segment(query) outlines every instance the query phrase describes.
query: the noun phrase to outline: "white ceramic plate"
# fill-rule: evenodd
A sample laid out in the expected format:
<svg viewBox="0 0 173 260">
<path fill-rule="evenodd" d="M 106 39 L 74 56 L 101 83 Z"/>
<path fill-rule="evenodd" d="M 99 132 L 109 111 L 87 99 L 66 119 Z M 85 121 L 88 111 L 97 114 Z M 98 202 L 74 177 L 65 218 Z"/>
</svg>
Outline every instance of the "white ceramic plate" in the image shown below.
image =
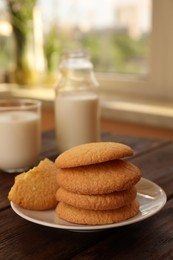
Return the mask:
<svg viewBox="0 0 173 260">
<path fill-rule="evenodd" d="M 114 228 L 127 225 L 141 221 L 150 217 L 160 211 L 165 204 L 167 199 L 165 192 L 156 184 L 144 178 L 142 178 L 136 186 L 138 194 L 137 195 L 140 205 L 140 212 L 136 216 L 125 221 L 113 224 L 101 225 L 79 225 L 70 223 L 63 220 L 59 218 L 56 215 L 54 210 L 40 211 L 34 211 L 23 209 L 11 202 L 11 206 L 15 213 L 16 213 L 21 217 L 27 220 L 38 224 L 55 228 L 64 229 L 74 231 L 84 232 L 93 231 L 97 231 L 105 229 Z"/>
</svg>

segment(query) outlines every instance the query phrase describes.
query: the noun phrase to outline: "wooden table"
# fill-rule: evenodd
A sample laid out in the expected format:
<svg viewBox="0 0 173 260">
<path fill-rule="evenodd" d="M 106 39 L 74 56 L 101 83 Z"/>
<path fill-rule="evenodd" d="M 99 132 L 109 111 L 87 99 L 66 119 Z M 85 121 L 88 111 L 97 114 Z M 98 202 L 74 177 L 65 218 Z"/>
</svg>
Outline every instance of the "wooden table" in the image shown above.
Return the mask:
<svg viewBox="0 0 173 260">
<path fill-rule="evenodd" d="M 15 260 L 22 259 L 34 259 L 39 260 L 50 259 L 121 259 L 153 260 L 156 259 L 173 259 L 173 141 L 157 140 L 119 135 L 108 133 L 102 133 L 102 140 L 107 141 L 116 141 L 125 143 L 129 145 L 135 150 L 135 154 L 130 160 L 142 170 L 144 177 L 153 181 L 162 187 L 166 192 L 168 199 L 167 203 L 161 211 L 155 215 L 143 221 L 126 226 L 97 232 L 73 232 L 66 230 L 47 227 L 33 223 L 23 219 L 13 212 L 7 199 L 8 192 L 14 180 L 14 176 L 0 171 L 0 260 L 6 260 L 11 259 Z M 50 131 L 43 134 L 43 145 L 41 158 L 47 157 L 53 160 L 57 157 L 55 142 L 54 131 Z"/>
</svg>

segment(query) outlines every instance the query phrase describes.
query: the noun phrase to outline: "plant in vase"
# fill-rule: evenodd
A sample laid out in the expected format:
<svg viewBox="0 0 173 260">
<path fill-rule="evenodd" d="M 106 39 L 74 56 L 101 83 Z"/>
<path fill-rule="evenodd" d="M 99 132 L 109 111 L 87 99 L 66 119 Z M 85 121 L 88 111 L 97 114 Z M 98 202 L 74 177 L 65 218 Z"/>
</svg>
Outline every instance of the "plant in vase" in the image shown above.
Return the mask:
<svg viewBox="0 0 173 260">
<path fill-rule="evenodd" d="M 34 36 L 34 11 L 36 0 L 8 0 L 8 4 L 11 21 L 15 42 L 16 51 L 15 54 L 16 66 L 14 72 L 14 76 L 15 82 L 21 85 L 34 85 L 39 83 L 40 79 L 40 75 L 37 67 L 37 63 L 35 59 L 36 55 Z"/>
</svg>

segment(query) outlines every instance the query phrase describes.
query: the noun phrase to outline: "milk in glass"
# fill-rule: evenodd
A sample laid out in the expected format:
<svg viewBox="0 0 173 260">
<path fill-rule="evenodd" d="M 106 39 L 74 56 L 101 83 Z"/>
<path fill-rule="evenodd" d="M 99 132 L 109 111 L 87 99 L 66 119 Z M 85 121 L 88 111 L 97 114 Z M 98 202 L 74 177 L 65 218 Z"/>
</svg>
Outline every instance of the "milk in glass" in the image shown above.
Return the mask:
<svg viewBox="0 0 173 260">
<path fill-rule="evenodd" d="M 0 169 L 10 172 L 21 171 L 34 165 L 37 160 L 40 153 L 41 140 L 40 133 L 40 114 L 36 112 L 32 111 L 20 111 L 4 111 L 0 113 Z"/>
</svg>

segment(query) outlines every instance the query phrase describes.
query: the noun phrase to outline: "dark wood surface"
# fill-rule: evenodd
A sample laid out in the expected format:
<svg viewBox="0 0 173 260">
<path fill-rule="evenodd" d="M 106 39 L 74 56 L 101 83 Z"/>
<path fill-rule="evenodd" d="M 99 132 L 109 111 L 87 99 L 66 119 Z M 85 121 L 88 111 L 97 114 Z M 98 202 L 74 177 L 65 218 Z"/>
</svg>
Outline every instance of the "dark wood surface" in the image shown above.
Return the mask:
<svg viewBox="0 0 173 260">
<path fill-rule="evenodd" d="M 34 259 L 39 260 L 50 259 L 116 259 L 120 260 L 127 259 L 147 260 L 164 259 L 168 260 L 173 258 L 173 142 L 168 140 L 146 139 L 147 138 L 125 136 L 108 133 L 102 133 L 102 141 L 115 141 L 125 143 L 129 145 L 135 150 L 135 154 L 129 160 L 139 167 L 142 171 L 144 177 L 153 181 L 162 187 L 165 191 L 168 197 L 168 201 L 162 210 L 155 215 L 143 221 L 127 226 L 107 230 L 98 232 L 74 232 L 42 226 L 25 220 L 14 213 L 10 206 L 7 196 L 8 192 L 14 181 L 15 174 L 11 175 L 0 171 L 0 260 L 6 260 L 11 259 L 15 260 L 22 259 Z M 53 160 L 58 156 L 55 146 L 55 142 L 54 131 L 50 131 L 43 134 L 43 142 L 41 159 L 46 157 Z"/>
</svg>

